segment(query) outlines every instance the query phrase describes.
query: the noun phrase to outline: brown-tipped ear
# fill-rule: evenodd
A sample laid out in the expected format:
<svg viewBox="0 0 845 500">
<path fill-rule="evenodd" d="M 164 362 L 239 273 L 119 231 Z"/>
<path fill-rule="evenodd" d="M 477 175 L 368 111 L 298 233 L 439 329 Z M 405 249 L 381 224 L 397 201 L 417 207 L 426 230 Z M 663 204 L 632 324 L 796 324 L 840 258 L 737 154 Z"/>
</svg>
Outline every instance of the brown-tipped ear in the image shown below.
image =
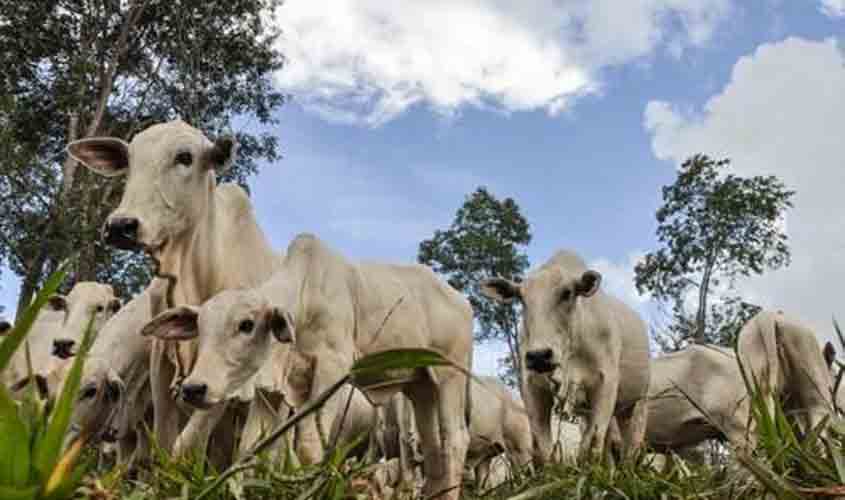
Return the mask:
<svg viewBox="0 0 845 500">
<path fill-rule="evenodd" d="M 602 280 L 602 276 L 599 272 L 592 270 L 585 271 L 576 285 L 575 290 L 578 295 L 585 297 L 590 297 L 598 291 Z"/>
<path fill-rule="evenodd" d="M 277 307 L 273 307 L 268 311 L 267 324 L 269 329 L 273 336 L 281 343 L 295 343 L 296 339 L 294 321 L 292 316 L 289 312 Z"/>
<path fill-rule="evenodd" d="M 823 351 L 823 355 L 828 368 L 832 368 L 834 362 L 836 358 L 836 350 L 831 341 L 827 341 L 825 345 Z"/>
<path fill-rule="evenodd" d="M 48 298 L 48 302 L 47 303 L 49 308 L 55 311 L 67 311 L 67 300 L 65 296 L 58 294 L 54 294 Z"/>
<path fill-rule="evenodd" d="M 6 320 L 2 319 L 4 320 L 0 320 L 0 336 L 5 336 L 12 328 L 12 324 Z"/>
<path fill-rule="evenodd" d="M 199 308 L 192 306 L 185 306 L 183 305 L 169 309 L 159 314 L 143 327 L 140 333 L 144 336 L 152 335 L 161 340 L 176 341 L 182 341 L 191 339 L 198 336 L 198 324 Z"/>
<path fill-rule="evenodd" d="M 224 135 L 216 139 L 211 147 L 205 154 L 206 163 L 209 168 L 214 168 L 219 174 L 228 169 L 234 162 L 236 158 L 238 147 L 238 142 L 234 136 Z"/>
<path fill-rule="evenodd" d="M 514 282 L 500 277 L 483 279 L 479 284 L 479 290 L 481 294 L 488 298 L 508 305 L 521 296 L 521 286 Z"/>
<path fill-rule="evenodd" d="M 101 137 L 76 140 L 67 145 L 66 150 L 70 156 L 97 174 L 109 177 L 124 175 L 128 172 L 129 162 L 129 145 L 119 138 Z"/>
<path fill-rule="evenodd" d="M 113 314 L 117 313 L 122 306 L 122 303 L 120 299 L 116 298 L 109 300 L 109 305 L 108 307 L 110 312 Z"/>
</svg>

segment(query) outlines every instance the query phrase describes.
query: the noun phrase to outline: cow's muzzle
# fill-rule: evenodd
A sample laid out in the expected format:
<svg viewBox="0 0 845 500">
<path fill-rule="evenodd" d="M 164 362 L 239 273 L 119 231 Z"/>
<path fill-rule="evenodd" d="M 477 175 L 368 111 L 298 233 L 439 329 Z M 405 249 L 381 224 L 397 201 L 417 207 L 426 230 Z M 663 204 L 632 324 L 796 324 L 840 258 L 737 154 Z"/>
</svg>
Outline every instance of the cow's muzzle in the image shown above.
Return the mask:
<svg viewBox="0 0 845 500">
<path fill-rule="evenodd" d="M 181 386 L 180 395 L 183 401 L 195 407 L 204 407 L 208 406 L 206 399 L 208 388 L 207 384 L 191 383 L 189 384 L 184 384 Z"/>
<path fill-rule="evenodd" d="M 525 356 L 526 366 L 529 370 L 543 374 L 551 372 L 558 366 L 554 361 L 553 351 L 550 349 L 540 349 L 538 350 L 528 351 Z"/>
<path fill-rule="evenodd" d="M 64 360 L 71 358 L 75 355 L 74 349 L 75 341 L 70 339 L 55 339 L 53 343 L 52 355 Z"/>
<path fill-rule="evenodd" d="M 116 217 L 108 219 L 103 229 L 103 238 L 106 244 L 125 250 L 138 250 L 141 246 L 138 237 L 140 223 L 138 219 L 133 217 Z"/>
</svg>

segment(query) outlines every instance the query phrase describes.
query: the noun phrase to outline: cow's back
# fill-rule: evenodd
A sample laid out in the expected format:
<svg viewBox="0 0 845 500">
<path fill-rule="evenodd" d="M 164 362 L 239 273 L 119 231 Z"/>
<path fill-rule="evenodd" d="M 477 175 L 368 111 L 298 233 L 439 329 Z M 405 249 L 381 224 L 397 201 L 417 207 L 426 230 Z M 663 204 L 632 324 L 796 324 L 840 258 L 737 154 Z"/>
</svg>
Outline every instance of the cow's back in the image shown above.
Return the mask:
<svg viewBox="0 0 845 500">
<path fill-rule="evenodd" d="M 368 311 L 359 334 L 359 346 L 366 346 L 368 351 L 376 351 L 382 348 L 413 347 L 432 348 L 444 354 L 465 352 L 472 344 L 471 332 L 472 312 L 468 300 L 441 279 L 428 267 L 420 265 L 406 265 L 363 262 L 357 266 L 361 277 L 362 285 L 366 291 L 358 300 L 359 307 Z M 393 333 L 373 339 L 373 335 L 391 309 L 393 313 L 385 328 Z M 465 363 L 466 359 L 454 359 L 458 362 Z"/>
<path fill-rule="evenodd" d="M 698 408 L 704 408 L 709 417 L 719 419 L 720 426 L 735 420 L 745 421 L 742 405 L 746 398 L 746 393 L 734 354 L 726 349 L 709 345 L 692 345 L 684 350 L 654 358 L 652 365 L 648 407 L 647 442 L 657 450 L 672 449 L 697 443 L 719 435 L 718 430 L 707 423 L 707 419 Z"/>
</svg>

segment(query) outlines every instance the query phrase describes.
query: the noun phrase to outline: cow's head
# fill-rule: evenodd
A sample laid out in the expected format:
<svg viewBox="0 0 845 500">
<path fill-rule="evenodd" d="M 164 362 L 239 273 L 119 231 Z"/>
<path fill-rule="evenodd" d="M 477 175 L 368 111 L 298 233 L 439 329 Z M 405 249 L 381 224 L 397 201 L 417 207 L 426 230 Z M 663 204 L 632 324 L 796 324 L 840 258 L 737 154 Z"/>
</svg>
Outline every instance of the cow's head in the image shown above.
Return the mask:
<svg viewBox="0 0 845 500">
<path fill-rule="evenodd" d="M 121 302 L 115 295 L 111 286 L 94 282 L 78 282 L 67 296 L 61 295 L 54 295 L 49 298 L 48 305 L 51 310 L 63 315 L 62 327 L 53 340 L 52 349 L 52 355 L 62 360 L 67 360 L 74 355 L 90 321 L 93 316 L 92 331 L 96 333 L 121 307 Z"/>
<path fill-rule="evenodd" d="M 230 398 L 249 380 L 254 376 L 269 357 L 273 342 L 291 343 L 294 339 L 294 321 L 290 312 L 270 304 L 268 300 L 256 292 L 248 290 L 229 290 L 219 293 L 200 307 L 188 306 L 175 307 L 160 314 L 142 329 L 142 335 L 153 335 L 159 339 L 178 341 L 199 337 L 199 347 L 196 362 L 189 376 L 181 383 L 180 398 L 187 403 L 200 408 L 207 408 Z"/>
<path fill-rule="evenodd" d="M 571 272 L 562 267 L 550 266 L 541 269 L 533 273 L 520 283 L 502 278 L 486 279 L 480 283 L 480 291 L 484 296 L 502 303 L 521 302 L 523 315 L 522 350 L 524 354 L 523 365 L 530 372 L 541 374 L 550 374 L 564 362 L 568 356 L 578 316 L 579 302 L 593 296 L 600 289 L 601 275 L 595 271 Z"/>
<path fill-rule="evenodd" d="M 221 172 L 230 166 L 236 156 L 237 142 L 233 137 L 223 136 L 212 142 L 203 133 L 180 120 L 152 126 L 135 136 L 129 144 L 120 139 L 103 137 L 82 139 L 69 144 L 67 149 L 71 156 L 96 173 L 106 176 L 128 176 L 123 197 L 119 206 L 107 219 L 104 229 L 104 237 L 108 243 L 123 249 L 149 248 L 155 253 L 197 225 L 198 221 L 206 212 L 215 187 L 215 172 Z"/>
</svg>

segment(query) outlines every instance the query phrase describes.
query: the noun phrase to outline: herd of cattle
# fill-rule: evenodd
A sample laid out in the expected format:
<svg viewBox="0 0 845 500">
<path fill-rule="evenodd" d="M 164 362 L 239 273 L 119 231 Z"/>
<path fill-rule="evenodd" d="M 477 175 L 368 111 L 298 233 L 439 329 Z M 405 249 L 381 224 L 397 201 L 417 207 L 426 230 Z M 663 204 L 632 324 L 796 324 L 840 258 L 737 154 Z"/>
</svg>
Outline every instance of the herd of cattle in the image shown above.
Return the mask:
<svg viewBox="0 0 845 500">
<path fill-rule="evenodd" d="M 98 334 L 85 365 L 72 432 L 97 431 L 88 437 L 116 446 L 120 461 L 136 461 L 148 452 L 146 428 L 151 429 L 159 446 L 177 456 L 198 451 L 219 467 L 231 463 L 233 452 L 244 453 L 265 433 L 338 381 L 359 357 L 391 348 L 428 348 L 470 371 L 473 351 L 473 315 L 468 300 L 424 266 L 351 261 L 313 235 L 298 235 L 282 254 L 271 247 L 257 223 L 248 196 L 235 184 L 216 185 L 215 177 L 234 161 L 238 143 L 226 136 L 213 141 L 181 120 L 149 127 L 128 143 L 116 138 L 88 138 L 70 143 L 68 153 L 101 176 L 127 176 L 123 199 L 103 227 L 106 242 L 122 249 L 147 252 L 159 264 L 157 274 L 144 292 L 122 305 L 109 285 L 80 281 L 67 296 L 53 296 L 28 335 L 34 376 L 29 378 L 26 357 L 18 352 L 3 380 L 18 395 L 31 379 L 47 398 L 58 394 L 91 314 Z M 449 366 L 421 369 L 359 388 L 346 387 L 279 444 L 279 452 L 290 446 L 300 463 L 320 462 L 329 443 L 350 442 L 363 433 L 371 437 L 362 448 L 398 463 L 400 481 L 414 476 L 414 465 L 421 465 L 423 494 L 457 498 L 465 467 L 486 478 L 492 458 L 503 455 L 511 465 L 531 467 L 568 454 L 628 456 L 644 444 L 657 451 L 677 450 L 717 437 L 737 446 L 753 445 L 748 394 L 734 351 L 699 344 L 669 355 L 651 358 L 646 326 L 636 312 L 601 289 L 602 277 L 573 252 L 562 251 L 518 282 L 493 277 L 476 285 L 491 300 L 522 303 L 521 348 L 524 406 L 494 378 L 470 378 Z M 740 332 L 738 353 L 744 367 L 758 380 L 770 404 L 783 399 L 805 428 L 816 425 L 836 408 L 831 367 L 836 354 L 830 343 L 822 350 L 813 332 L 779 312 L 758 313 Z M 582 418 L 578 440 L 553 436 L 557 402 Z"/>
</svg>

